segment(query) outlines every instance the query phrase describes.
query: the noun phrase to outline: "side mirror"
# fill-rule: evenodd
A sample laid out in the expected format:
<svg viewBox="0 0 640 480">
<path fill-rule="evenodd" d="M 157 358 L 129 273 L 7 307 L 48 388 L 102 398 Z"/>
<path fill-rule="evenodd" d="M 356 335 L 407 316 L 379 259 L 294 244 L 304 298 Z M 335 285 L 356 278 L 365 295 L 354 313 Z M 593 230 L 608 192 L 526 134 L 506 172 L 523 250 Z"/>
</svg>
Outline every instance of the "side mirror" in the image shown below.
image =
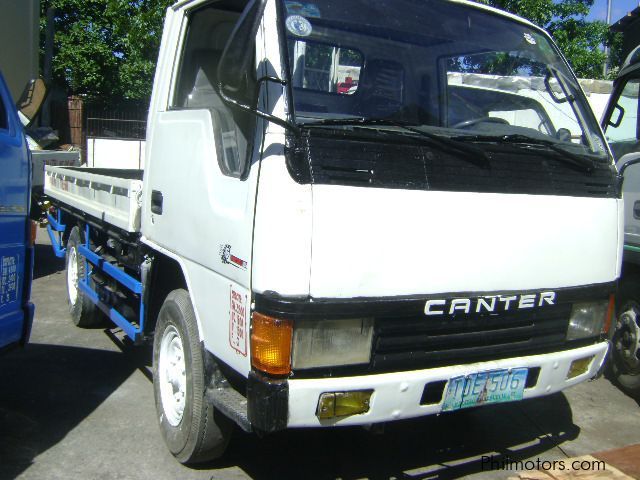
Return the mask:
<svg viewBox="0 0 640 480">
<path fill-rule="evenodd" d="M 554 102 L 560 104 L 567 102 L 573 103 L 575 100 L 574 96 L 569 93 L 563 79 L 563 75 L 558 71 L 549 67 L 549 70 L 546 75 L 544 79 L 544 84 L 547 92 Z M 554 78 L 557 82 L 562 92 L 562 96 L 558 95 L 551 84 L 552 74 Z"/>
<path fill-rule="evenodd" d="M 247 92 L 250 84 L 249 76 L 253 69 L 251 64 L 254 60 L 255 50 L 254 45 L 257 32 L 268 0 L 252 0 L 244 10 L 225 47 L 218 65 L 218 74 L 219 88 L 227 95 L 237 101 L 244 101 L 255 92 Z"/>
<path fill-rule="evenodd" d="M 258 91 L 261 84 L 265 82 L 272 82 L 285 86 L 286 82 L 276 77 L 266 76 L 251 82 L 250 76 L 255 72 L 253 63 L 255 56 L 255 38 L 263 16 L 268 0 L 252 0 L 244 10 L 229 39 L 223 51 L 217 70 L 218 82 L 217 86 L 221 97 L 227 104 L 277 124 L 299 135 L 299 128 L 287 120 L 281 119 L 269 113 L 262 112 L 256 107 L 250 105 Z"/>
<path fill-rule="evenodd" d="M 30 80 L 25 87 L 17 103 L 17 109 L 27 120 L 26 127 L 30 126 L 37 116 L 46 98 L 48 91 L 46 84 L 42 78 Z"/>
<path fill-rule="evenodd" d="M 610 126 L 614 128 L 618 128 L 620 126 L 625 114 L 625 111 L 623 107 L 617 104 L 613 106 L 613 111 L 611 112 L 611 116 L 607 121 L 605 127 Z M 618 113 L 618 118 L 615 120 L 613 120 L 613 116 L 615 111 L 619 112 Z"/>
<path fill-rule="evenodd" d="M 557 130 L 556 134 L 556 138 L 561 141 L 563 142 L 567 142 L 571 141 L 571 131 L 566 128 L 561 128 Z"/>
</svg>

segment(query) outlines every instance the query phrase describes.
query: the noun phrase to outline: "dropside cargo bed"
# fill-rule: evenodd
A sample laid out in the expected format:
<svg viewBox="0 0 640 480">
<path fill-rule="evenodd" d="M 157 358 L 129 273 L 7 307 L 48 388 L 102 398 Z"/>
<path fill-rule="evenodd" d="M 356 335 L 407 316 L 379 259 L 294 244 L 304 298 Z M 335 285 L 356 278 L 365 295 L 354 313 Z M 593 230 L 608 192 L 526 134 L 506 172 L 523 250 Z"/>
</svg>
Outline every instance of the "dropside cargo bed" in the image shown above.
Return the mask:
<svg viewBox="0 0 640 480">
<path fill-rule="evenodd" d="M 143 170 L 131 170 L 63 167 L 45 166 L 45 194 L 61 203 L 79 210 L 91 216 L 131 233 L 139 232 L 140 226 L 142 184 Z"/>
</svg>

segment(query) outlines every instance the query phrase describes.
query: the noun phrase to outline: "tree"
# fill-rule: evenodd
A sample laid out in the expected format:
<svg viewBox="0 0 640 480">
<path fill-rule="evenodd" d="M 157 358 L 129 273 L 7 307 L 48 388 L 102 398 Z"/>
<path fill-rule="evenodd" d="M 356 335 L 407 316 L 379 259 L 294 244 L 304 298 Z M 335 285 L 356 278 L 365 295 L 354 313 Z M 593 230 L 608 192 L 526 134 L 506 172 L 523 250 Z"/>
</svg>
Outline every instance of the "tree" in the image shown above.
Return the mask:
<svg viewBox="0 0 640 480">
<path fill-rule="evenodd" d="M 55 7 L 55 35 L 53 65 L 54 82 L 67 90 L 68 94 L 78 94 L 107 103 L 118 103 L 122 100 L 132 100 L 147 103 L 150 96 L 163 23 L 164 11 L 176 0 L 41 0 L 41 29 L 43 46 L 47 8 Z M 615 45 L 620 42 L 610 35 L 604 22 L 589 22 L 585 18 L 593 4 L 593 0 L 476 0 L 481 2 L 522 16 L 541 26 L 551 33 L 579 76 L 600 79 L 605 56 L 600 46 L 606 41 Z"/>
<path fill-rule="evenodd" d="M 542 27 L 550 33 L 568 60 L 578 77 L 589 78 L 602 78 L 605 54 L 602 48 L 603 44 L 616 46 L 619 42 L 616 38 L 609 33 L 608 25 L 601 21 L 587 21 L 586 17 L 593 5 L 593 0 L 475 0 L 481 3 L 490 5 L 523 17 Z M 614 47 L 614 58 L 617 53 Z"/>
<path fill-rule="evenodd" d="M 41 31 L 43 40 L 46 21 L 46 12 L 49 7 L 55 7 L 55 33 L 53 67 L 54 83 L 67 89 L 67 93 L 85 95 L 90 99 L 99 99 L 104 102 L 123 99 L 146 102 L 150 96 L 162 29 L 164 11 L 174 0 L 41 0 Z"/>
</svg>

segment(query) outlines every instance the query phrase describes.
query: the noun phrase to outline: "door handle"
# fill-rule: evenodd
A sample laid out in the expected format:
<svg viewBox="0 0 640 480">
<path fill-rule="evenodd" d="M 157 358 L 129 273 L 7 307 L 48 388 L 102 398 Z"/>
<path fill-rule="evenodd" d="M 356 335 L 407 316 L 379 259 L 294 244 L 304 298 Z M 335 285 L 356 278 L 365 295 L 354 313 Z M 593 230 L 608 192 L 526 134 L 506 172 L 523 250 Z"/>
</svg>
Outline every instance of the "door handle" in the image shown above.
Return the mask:
<svg viewBox="0 0 640 480">
<path fill-rule="evenodd" d="M 162 192 L 153 189 L 151 197 L 151 212 L 155 214 L 162 215 L 163 211 L 163 196 Z"/>
<path fill-rule="evenodd" d="M 640 219 L 640 201 L 636 201 L 634 204 L 633 210 L 634 218 L 636 219 Z"/>
</svg>

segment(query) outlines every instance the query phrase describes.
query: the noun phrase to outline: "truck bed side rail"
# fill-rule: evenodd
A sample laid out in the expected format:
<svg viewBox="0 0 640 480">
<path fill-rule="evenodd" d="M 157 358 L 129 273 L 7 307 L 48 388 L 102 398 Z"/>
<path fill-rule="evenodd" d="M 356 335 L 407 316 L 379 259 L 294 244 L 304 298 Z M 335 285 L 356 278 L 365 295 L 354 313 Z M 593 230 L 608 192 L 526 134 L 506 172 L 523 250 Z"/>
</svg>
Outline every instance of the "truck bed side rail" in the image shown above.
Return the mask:
<svg viewBox="0 0 640 480">
<path fill-rule="evenodd" d="M 140 175 L 132 175 L 135 171 L 123 171 L 121 176 L 117 176 L 117 170 L 112 170 L 106 175 L 102 169 L 72 168 L 45 166 L 45 194 L 63 203 L 79 209 L 93 217 L 111 224 L 125 231 L 134 233 L 140 231 L 140 222 L 142 191 L 143 182 L 139 179 Z"/>
<path fill-rule="evenodd" d="M 62 237 L 66 230 L 66 225 L 63 224 L 61 218 L 61 211 L 59 208 L 55 219 L 49 212 L 47 215 L 48 222 L 47 231 L 55 254 L 57 258 L 64 258 L 66 254 L 66 249 L 63 245 Z"/>
<path fill-rule="evenodd" d="M 85 234 L 83 242 L 77 249 L 78 253 L 84 260 L 86 264 L 84 277 L 78 279 L 78 287 L 87 298 L 93 303 L 119 327 L 123 330 L 128 337 L 135 343 L 141 343 L 144 339 L 144 327 L 145 311 L 143 299 L 143 284 L 137 279 L 111 263 L 102 256 L 90 249 L 91 228 L 89 224 L 85 224 Z M 139 304 L 137 323 L 129 320 L 113 306 L 104 301 L 96 288 L 92 287 L 91 277 L 96 271 L 113 280 L 137 297 Z M 64 258 L 66 254 L 66 249 L 63 245 L 62 237 L 66 230 L 67 226 L 64 221 L 63 210 L 58 206 L 56 216 L 48 214 L 48 224 L 47 228 L 55 255 L 59 258 Z"/>
<path fill-rule="evenodd" d="M 97 254 L 90 249 L 90 227 L 87 223 L 85 227 L 85 243 L 78 247 L 78 253 L 88 262 L 84 278 L 80 279 L 78 283 L 80 290 L 104 313 L 119 327 L 123 330 L 128 337 L 135 343 L 139 343 L 143 338 L 145 310 L 142 298 L 143 287 L 142 283 L 119 268 L 113 265 Z M 91 286 L 90 278 L 93 273 L 94 269 L 98 269 L 107 276 L 115 280 L 121 285 L 137 295 L 139 299 L 139 312 L 137 325 L 136 325 L 123 316 L 118 310 L 102 301 L 98 293 Z M 92 268 L 90 269 L 88 264 L 91 264 Z"/>
</svg>

